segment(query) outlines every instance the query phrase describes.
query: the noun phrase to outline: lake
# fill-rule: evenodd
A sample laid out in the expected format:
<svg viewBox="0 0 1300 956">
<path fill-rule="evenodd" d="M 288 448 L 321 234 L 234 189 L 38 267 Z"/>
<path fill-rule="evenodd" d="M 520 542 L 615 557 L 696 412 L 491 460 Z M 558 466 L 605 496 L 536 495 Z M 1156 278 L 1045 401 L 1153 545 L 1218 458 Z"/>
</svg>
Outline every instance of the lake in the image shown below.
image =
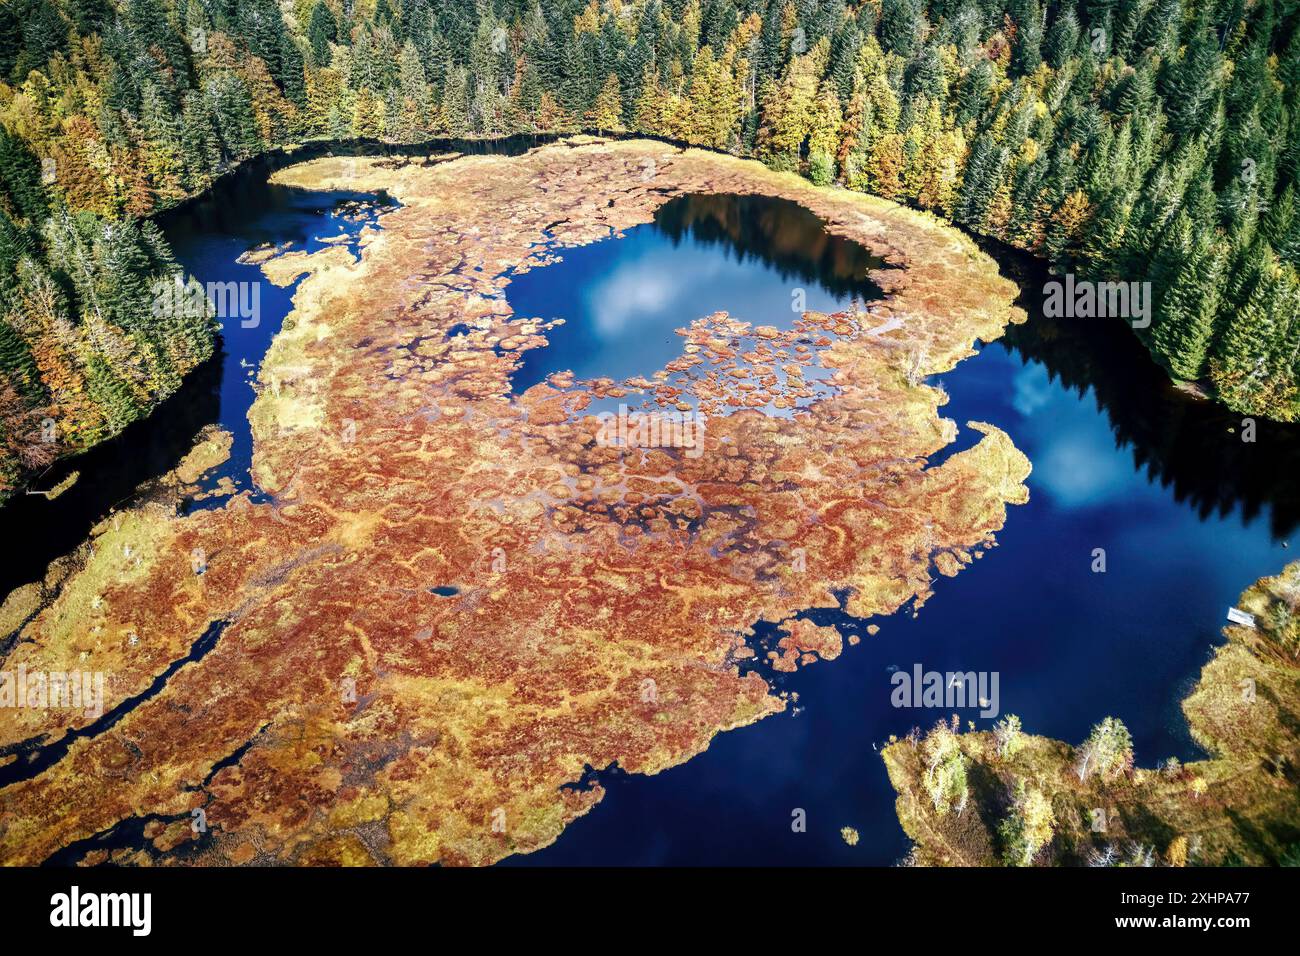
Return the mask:
<svg viewBox="0 0 1300 956">
<path fill-rule="evenodd" d="M 1029 504 L 1011 508 L 996 548 L 954 579 L 941 579 L 925 608 L 869 623 L 824 610 L 807 616 L 862 638 L 838 660 L 767 678 L 799 696 L 796 708 L 718 737 L 704 754 L 650 778 L 594 768 L 607 797 L 548 848 L 504 864 L 893 864 L 908 850 L 877 745 L 946 716 L 950 711 L 895 709 L 889 701 L 894 670 L 986 671 L 1000 674 L 1000 712 L 1018 714 L 1030 732 L 1078 742 L 1104 715 L 1122 718 L 1133 734 L 1138 763 L 1196 756 L 1178 706 L 1218 638 L 1225 612 L 1247 584 L 1282 567 L 1300 511 L 1293 481 L 1300 459 L 1297 430 L 1260 424 L 1255 443 L 1241 441 L 1239 417 L 1174 390 L 1124 325 L 1043 317 L 1038 309 L 1044 276 L 1034 263 L 1006 250 L 992 250 L 1004 271 L 1020 281 L 1031 320 L 937 379 L 952 399 L 942 412 L 962 426 L 955 449 L 973 441 L 968 419 L 1002 427 L 1033 463 Z M 794 301 L 827 312 L 880 296 L 867 272 L 888 266 L 852 242 L 827 240 L 813 214 L 785 200 L 707 194 L 674 200 L 660 209 L 655 222 L 585 247 L 559 250 L 560 261 L 513 278 L 505 293 L 517 315 L 564 319 L 546 348 L 526 353 L 511 382 L 517 393 L 566 368 L 583 377 L 648 375 L 681 349 L 673 330 L 718 309 L 758 325 L 791 327 Z M 136 484 L 173 466 L 197 428 L 215 421 L 236 435 L 231 460 L 219 471 L 249 491 L 251 375 L 289 309 L 293 291 L 262 283 L 257 327 L 227 323 L 223 351 L 156 414 L 66 468 L 81 468 L 82 481 L 58 500 L 29 496 L 0 511 L 0 529 L 33 547 L 5 554 L 0 570 L 6 589 L 41 576 L 45 562 L 77 545 L 95 519 L 129 496 Z M 235 260 L 265 242 L 313 251 L 336 237 L 351 244 L 366 225 L 382 228 L 385 197 L 272 188 L 258 169 L 222 182 L 210 197 L 164 218 L 162 223 L 181 264 L 203 282 L 258 281 L 260 269 Z M 855 826 L 862 840 L 851 848 L 839 836 L 840 826 Z M 792 812 L 806 811 L 808 832 L 792 832 Z M 1093 572 L 1095 549 L 1105 549 L 1106 571 Z"/>
</svg>

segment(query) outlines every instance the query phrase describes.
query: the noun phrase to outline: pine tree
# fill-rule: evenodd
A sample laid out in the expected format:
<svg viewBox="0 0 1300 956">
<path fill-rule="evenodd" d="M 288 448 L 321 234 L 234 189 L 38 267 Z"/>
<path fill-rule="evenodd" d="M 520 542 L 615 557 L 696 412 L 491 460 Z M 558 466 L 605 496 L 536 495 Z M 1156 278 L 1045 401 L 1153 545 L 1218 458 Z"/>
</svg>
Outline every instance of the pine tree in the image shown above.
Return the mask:
<svg viewBox="0 0 1300 956">
<path fill-rule="evenodd" d="M 1182 137 L 1190 137 L 1201 131 L 1214 112 L 1212 106 L 1220 91 L 1221 58 L 1214 38 L 1206 31 L 1198 31 L 1189 44 L 1181 60 L 1171 66 L 1164 90 L 1165 104 L 1171 129 Z"/>
<path fill-rule="evenodd" d="M 1057 15 L 1047 35 L 1043 50 L 1047 62 L 1054 69 L 1060 70 L 1074 54 L 1079 42 L 1081 31 L 1078 20 L 1073 10 L 1064 7 Z"/>
<path fill-rule="evenodd" d="M 7 382 L 25 397 L 31 398 L 43 395 L 43 388 L 37 367 L 28 344 L 4 318 L 0 317 L 0 381 Z"/>
<path fill-rule="evenodd" d="M 586 117 L 588 124 L 599 132 L 622 132 L 624 128 L 622 124 L 622 103 L 620 95 L 618 77 L 610 73 L 598 97 Z"/>
<path fill-rule="evenodd" d="M 1223 266 L 1223 255 L 1207 236 L 1193 242 L 1189 219 L 1184 218 L 1176 244 L 1182 252 L 1182 261 L 1158 293 L 1159 314 L 1149 334 L 1151 350 L 1177 378 L 1192 381 L 1200 379 L 1207 370 L 1209 349 L 1213 338 Z"/>
<path fill-rule="evenodd" d="M 48 201 L 41 179 L 41 167 L 36 158 L 21 139 L 0 125 L 0 204 L 10 216 L 35 223 L 43 219 L 48 212 Z"/>
<path fill-rule="evenodd" d="M 453 137 L 465 135 L 469 130 L 469 93 L 466 73 L 463 68 L 455 67 L 449 71 L 447 83 L 444 90 L 440 109 L 443 131 Z"/>
<path fill-rule="evenodd" d="M 197 93 L 191 93 L 186 97 L 181 119 L 181 142 L 180 151 L 182 184 L 189 192 L 196 192 L 208 183 L 219 168 L 222 146 L 220 138 L 211 117 L 206 99 Z"/>
<path fill-rule="evenodd" d="M 1244 296 L 1224 300 L 1241 303 L 1216 345 L 1210 365 L 1211 378 L 1219 396 L 1234 410 L 1294 421 L 1300 411 L 1297 405 L 1297 347 L 1295 322 L 1300 310 L 1300 287 L 1294 270 L 1280 264 L 1272 253 L 1256 244 L 1249 252 L 1255 257 L 1255 264 L 1241 286 Z"/>
<path fill-rule="evenodd" d="M 906 59 L 910 58 L 918 46 L 924 21 L 919 2 L 915 0 L 882 0 L 881 7 L 880 37 L 883 48 Z"/>
<path fill-rule="evenodd" d="M 1093 214 L 1093 208 L 1086 194 L 1081 190 L 1076 189 L 1068 195 L 1053 214 L 1050 220 L 1045 238 L 1046 245 L 1053 261 L 1070 264 L 1077 259 L 1079 251 L 1078 243 Z"/>
<path fill-rule="evenodd" d="M 208 110 L 214 121 L 224 157 L 240 160 L 250 157 L 263 148 L 264 144 L 260 136 L 253 110 L 252 100 L 248 90 L 238 76 L 227 72 L 216 75 L 207 81 L 204 89 Z"/>
</svg>

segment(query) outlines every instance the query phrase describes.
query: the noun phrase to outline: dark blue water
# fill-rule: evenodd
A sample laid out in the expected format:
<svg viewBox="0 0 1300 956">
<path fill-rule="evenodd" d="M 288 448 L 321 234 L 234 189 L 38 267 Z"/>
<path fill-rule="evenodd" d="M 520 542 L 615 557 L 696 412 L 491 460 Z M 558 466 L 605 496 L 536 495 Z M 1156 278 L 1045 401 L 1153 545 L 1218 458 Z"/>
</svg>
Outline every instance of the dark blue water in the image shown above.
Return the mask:
<svg viewBox="0 0 1300 956">
<path fill-rule="evenodd" d="M 963 425 L 972 418 L 1000 425 L 1033 462 L 1029 505 L 1011 508 L 998 547 L 954 579 L 940 578 L 934 596 L 914 620 L 906 610 L 884 621 L 877 637 L 836 611 L 812 616 L 863 635 L 838 661 L 814 664 L 779 682 L 800 695 L 797 710 L 715 738 L 706 754 L 651 778 L 598 772 L 608 796 L 550 848 L 507 864 L 893 864 L 908 848 L 892 808 L 895 797 L 875 746 L 953 713 L 947 709 L 895 709 L 891 704 L 891 669 L 999 672 L 1000 712 L 1020 715 L 1028 731 L 1078 742 L 1102 716 L 1119 716 L 1132 732 L 1139 764 L 1197 756 L 1178 706 L 1217 641 L 1226 609 L 1255 578 L 1278 571 L 1289 555 L 1280 538 L 1296 509 L 1293 495 L 1259 475 L 1295 450 L 1295 432 L 1271 428 L 1263 446 L 1246 446 L 1229 429 L 1232 417 L 1172 392 L 1125 327 L 1057 323 L 1035 314 L 1031 322 L 941 378 L 952 399 L 943 412 Z M 739 269 L 714 266 L 727 252 L 650 224 L 513 282 L 506 294 L 517 314 L 566 316 L 574 333 L 558 338 L 524 370 L 572 368 L 584 376 L 645 373 L 659 357 L 661 331 L 731 301 L 740 317 L 762 323 L 781 310 L 781 267 L 750 256 Z M 633 315 L 644 301 L 656 345 L 639 354 L 621 323 L 607 336 L 610 314 Z M 850 849 L 838 833 L 846 824 L 860 831 L 861 841 Z M 1234 466 L 1237 478 L 1270 489 L 1233 493 Z M 792 832 L 794 810 L 806 811 L 807 832 Z M 1095 548 L 1105 549 L 1106 573 L 1092 572 Z M 664 276 L 683 276 L 706 289 L 665 283 Z M 961 715 L 983 729 L 992 723 L 971 709 Z M 1274 521 L 1246 516 L 1267 509 Z M 628 302 L 609 303 L 613 289 Z"/>
</svg>

